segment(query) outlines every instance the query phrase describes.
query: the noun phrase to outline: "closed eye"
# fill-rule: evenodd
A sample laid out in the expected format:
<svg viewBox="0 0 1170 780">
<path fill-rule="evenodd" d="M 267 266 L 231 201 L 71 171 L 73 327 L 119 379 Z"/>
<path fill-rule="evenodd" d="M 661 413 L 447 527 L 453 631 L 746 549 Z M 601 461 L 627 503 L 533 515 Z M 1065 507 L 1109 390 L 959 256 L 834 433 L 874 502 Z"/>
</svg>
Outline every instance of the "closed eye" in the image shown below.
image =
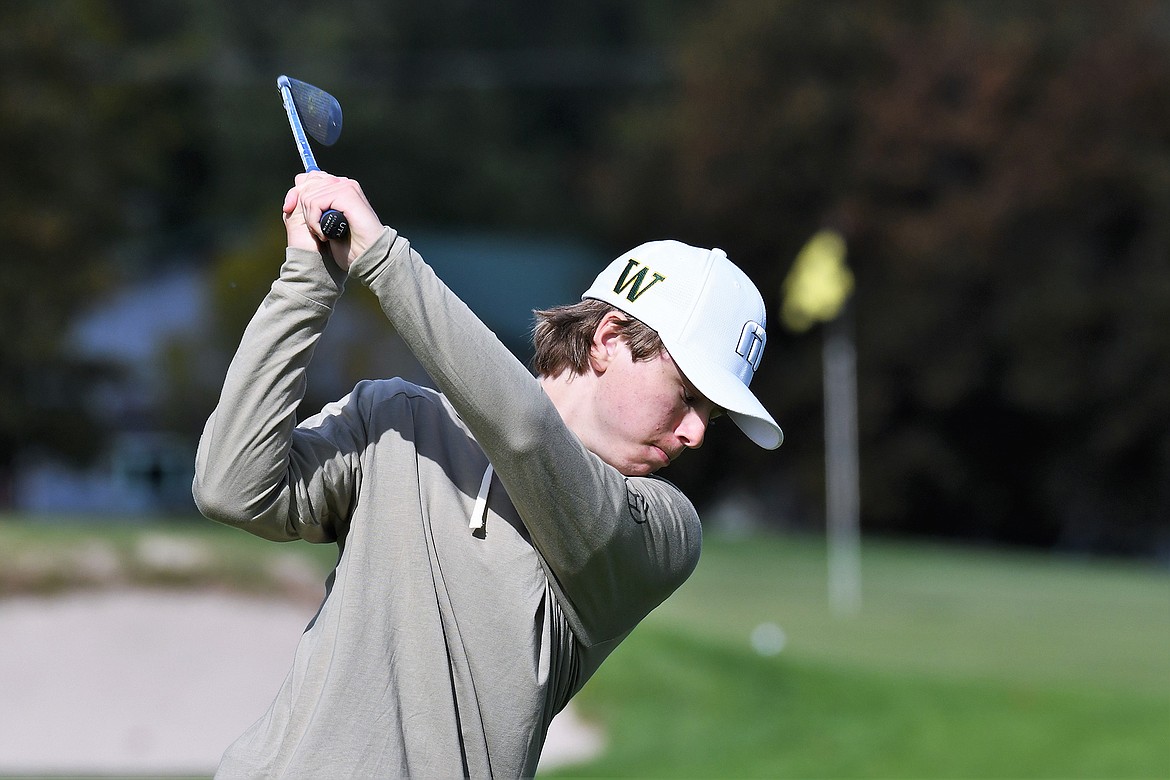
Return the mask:
<svg viewBox="0 0 1170 780">
<path fill-rule="evenodd" d="M 681 397 L 685 405 L 690 408 L 695 409 L 701 413 L 704 410 L 699 407 L 707 406 L 710 410 L 706 418 L 708 422 L 723 414 L 724 410 L 711 402 L 697 390 L 676 366 L 681 393 Z"/>
</svg>

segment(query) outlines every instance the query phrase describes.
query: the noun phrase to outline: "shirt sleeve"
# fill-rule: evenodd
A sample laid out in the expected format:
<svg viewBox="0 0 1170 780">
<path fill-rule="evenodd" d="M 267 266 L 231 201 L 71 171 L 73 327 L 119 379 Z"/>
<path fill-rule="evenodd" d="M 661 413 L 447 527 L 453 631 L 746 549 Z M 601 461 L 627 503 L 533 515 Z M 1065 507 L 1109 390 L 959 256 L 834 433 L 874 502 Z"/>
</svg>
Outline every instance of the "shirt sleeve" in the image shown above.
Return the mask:
<svg viewBox="0 0 1170 780">
<path fill-rule="evenodd" d="M 697 563 L 701 541 L 700 523 L 693 506 L 679 490 L 661 479 L 625 477 L 588 450 L 565 424 L 537 381 L 468 307 L 441 282 L 404 237 L 387 227 L 379 241 L 352 265 L 350 272 L 374 291 L 388 318 L 479 441 L 529 531 L 563 609 L 579 639 L 589 646 L 620 638 L 686 580 Z"/>
<path fill-rule="evenodd" d="M 307 250 L 288 249 L 280 274 L 247 327 L 228 370 L 218 404 L 205 425 L 196 455 L 193 495 L 200 511 L 211 519 L 242 528 L 261 537 L 280 541 L 303 539 L 314 542 L 335 542 L 338 520 L 348 517 L 354 486 L 359 438 L 362 434 L 361 415 L 349 397 L 326 408 L 305 425 L 297 428 L 296 412 L 305 390 L 307 369 L 318 340 L 343 289 L 346 275 L 330 260 Z"/>
</svg>

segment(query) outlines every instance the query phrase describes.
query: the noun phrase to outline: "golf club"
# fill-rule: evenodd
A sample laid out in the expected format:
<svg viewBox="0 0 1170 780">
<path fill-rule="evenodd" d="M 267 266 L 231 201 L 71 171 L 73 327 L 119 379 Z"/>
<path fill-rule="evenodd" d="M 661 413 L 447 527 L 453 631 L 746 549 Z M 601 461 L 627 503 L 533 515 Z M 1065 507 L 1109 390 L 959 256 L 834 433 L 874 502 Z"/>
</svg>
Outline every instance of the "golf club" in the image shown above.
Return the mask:
<svg viewBox="0 0 1170 780">
<path fill-rule="evenodd" d="M 339 102 L 330 94 L 307 83 L 281 75 L 277 83 L 305 171 L 320 171 L 308 140 L 309 136 L 328 147 L 337 141 L 342 127 L 342 112 Z M 326 237 L 336 240 L 344 239 L 348 233 L 349 225 L 343 213 L 333 208 L 323 213 L 320 222 L 322 232 Z"/>
</svg>

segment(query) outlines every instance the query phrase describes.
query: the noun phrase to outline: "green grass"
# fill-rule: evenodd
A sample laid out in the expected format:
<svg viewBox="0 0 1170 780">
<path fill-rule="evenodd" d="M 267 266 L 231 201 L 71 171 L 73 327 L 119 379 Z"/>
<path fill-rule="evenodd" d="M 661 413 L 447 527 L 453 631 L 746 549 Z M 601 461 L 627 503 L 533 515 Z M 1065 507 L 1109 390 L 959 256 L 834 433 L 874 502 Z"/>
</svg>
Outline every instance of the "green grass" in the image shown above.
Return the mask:
<svg viewBox="0 0 1170 780">
<path fill-rule="evenodd" d="M 755 539 L 744 541 L 708 540 L 697 574 L 623 643 L 576 700 L 582 714 L 603 724 L 610 744 L 602 759 L 548 776 L 897 778 L 1170 778 L 1170 573 L 1145 567 L 1040 556 L 867 542 L 863 554 L 864 605 L 856 617 L 833 618 L 827 607 L 824 545 L 800 539 Z M 752 628 L 767 621 L 782 626 L 788 642 L 778 655 L 763 658 L 749 647 Z"/>
<path fill-rule="evenodd" d="M 1170 722 L 1165 701 L 1149 696 L 1118 696 L 879 672 L 800 661 L 769 659 L 654 627 L 638 633 L 581 697 L 584 713 L 604 720 L 611 747 L 600 760 L 553 776 L 872 778 L 1163 777 L 1170 764 L 1165 740 Z"/>
<path fill-rule="evenodd" d="M 863 547 L 863 608 L 855 617 L 833 617 L 828 609 L 824 545 L 805 538 L 722 539 L 708 537 L 697 573 L 616 651 L 576 700 L 580 713 L 604 726 L 607 752 L 594 762 L 545 774 L 554 777 L 1000 778 L 1170 778 L 1170 572 L 1141 565 L 867 540 Z M 31 523 L 0 517 L 0 595 L 126 584 L 229 588 L 317 597 L 336 550 L 330 545 L 275 544 L 205 521 L 163 521 L 111 526 L 84 519 Z M 752 629 L 769 622 L 782 627 L 787 642 L 778 655 L 760 656 L 750 647 Z M 168 559 L 157 550 L 195 550 L 193 557 Z"/>
<path fill-rule="evenodd" d="M 699 568 L 689 581 L 651 616 L 650 622 L 734 645 L 745 644 L 752 629 L 761 622 L 776 622 L 787 633 L 786 657 L 855 665 L 882 670 L 1085 688 L 1151 690 L 1170 696 L 1170 571 L 1129 563 L 1080 560 L 1042 554 L 981 551 L 966 548 L 865 542 L 862 552 L 863 610 L 854 618 L 834 618 L 828 610 L 824 545 L 802 538 L 762 538 L 740 541 L 707 539 Z"/>
</svg>

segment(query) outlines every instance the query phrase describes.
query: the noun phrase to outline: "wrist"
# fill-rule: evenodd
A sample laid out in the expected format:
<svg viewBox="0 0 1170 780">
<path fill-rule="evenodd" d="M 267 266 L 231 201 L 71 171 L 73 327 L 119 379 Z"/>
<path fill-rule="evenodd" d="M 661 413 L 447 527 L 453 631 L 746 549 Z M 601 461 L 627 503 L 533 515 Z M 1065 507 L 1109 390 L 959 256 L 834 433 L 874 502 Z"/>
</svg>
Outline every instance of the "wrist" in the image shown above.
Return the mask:
<svg viewBox="0 0 1170 780">
<path fill-rule="evenodd" d="M 369 247 L 361 251 L 351 263 L 349 271 L 351 275 L 356 276 L 368 285 L 380 274 L 389 260 L 392 248 L 398 236 L 397 230 L 383 225 L 381 232 Z"/>
</svg>

